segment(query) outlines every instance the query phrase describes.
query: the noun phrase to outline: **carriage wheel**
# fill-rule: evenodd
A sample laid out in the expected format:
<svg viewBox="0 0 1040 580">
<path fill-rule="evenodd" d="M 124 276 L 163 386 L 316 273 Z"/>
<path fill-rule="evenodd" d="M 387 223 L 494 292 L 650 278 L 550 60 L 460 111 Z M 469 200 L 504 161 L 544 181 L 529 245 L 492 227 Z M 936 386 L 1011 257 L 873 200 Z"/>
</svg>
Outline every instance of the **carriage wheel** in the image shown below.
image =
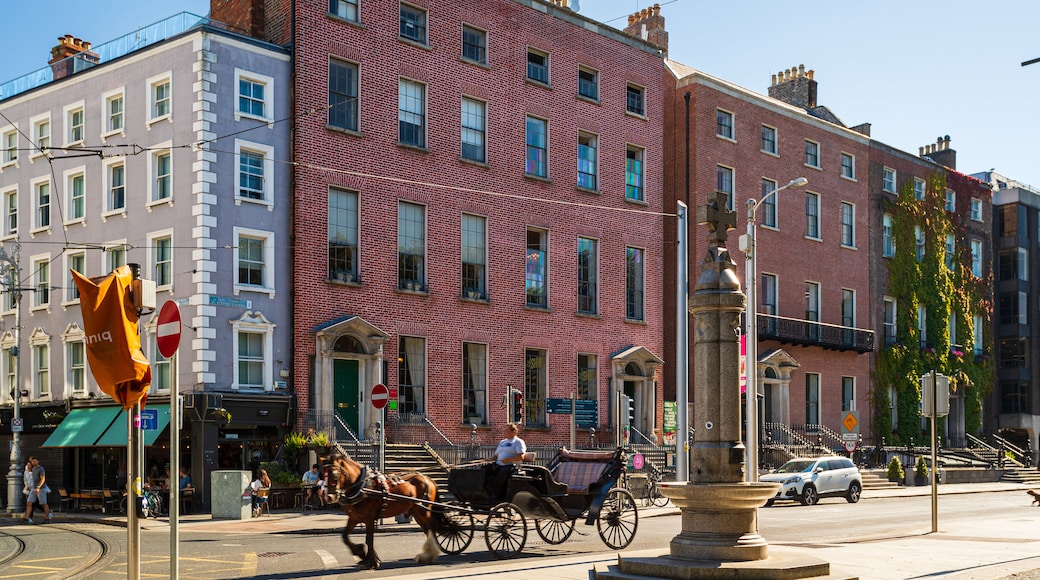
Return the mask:
<svg viewBox="0 0 1040 580">
<path fill-rule="evenodd" d="M 511 503 L 505 502 L 494 507 L 489 514 L 485 530 L 485 537 L 488 548 L 497 558 L 509 558 L 516 557 L 524 547 L 527 534 L 526 521 L 518 507 Z"/>
<path fill-rule="evenodd" d="M 610 490 L 602 506 L 597 522 L 597 528 L 602 541 L 609 547 L 616 550 L 621 550 L 628 546 L 634 537 L 638 526 L 638 513 L 632 494 L 625 489 L 615 488 Z"/>
<path fill-rule="evenodd" d="M 535 522 L 538 535 L 545 541 L 551 544 L 560 544 L 567 540 L 575 529 L 575 520 L 563 521 L 548 519 L 540 519 Z"/>
<path fill-rule="evenodd" d="M 438 545 L 444 553 L 455 555 L 463 552 L 470 544 L 474 535 L 474 519 L 471 511 L 456 502 L 452 502 L 448 505 L 454 506 L 461 509 L 445 508 L 443 514 L 445 518 L 445 523 L 442 529 L 435 531 L 434 535 Z"/>
</svg>

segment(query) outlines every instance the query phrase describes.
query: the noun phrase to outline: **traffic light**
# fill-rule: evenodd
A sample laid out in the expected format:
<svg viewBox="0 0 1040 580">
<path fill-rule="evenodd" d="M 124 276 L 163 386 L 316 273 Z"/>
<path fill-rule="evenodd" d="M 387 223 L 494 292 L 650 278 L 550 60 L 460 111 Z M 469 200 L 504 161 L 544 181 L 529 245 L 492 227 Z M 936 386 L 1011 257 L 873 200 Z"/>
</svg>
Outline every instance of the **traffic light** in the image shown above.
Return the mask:
<svg viewBox="0 0 1040 580">
<path fill-rule="evenodd" d="M 514 390 L 512 394 L 513 398 L 513 417 L 510 419 L 517 424 L 521 424 L 523 415 L 523 395 L 519 390 Z"/>
</svg>

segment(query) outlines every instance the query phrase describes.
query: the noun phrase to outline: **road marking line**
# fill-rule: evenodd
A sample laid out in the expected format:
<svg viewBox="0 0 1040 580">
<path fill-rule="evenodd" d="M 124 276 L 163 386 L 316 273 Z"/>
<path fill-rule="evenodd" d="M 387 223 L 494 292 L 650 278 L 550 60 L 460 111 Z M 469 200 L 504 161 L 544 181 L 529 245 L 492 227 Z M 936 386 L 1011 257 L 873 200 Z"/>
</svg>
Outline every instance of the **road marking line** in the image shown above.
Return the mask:
<svg viewBox="0 0 1040 580">
<path fill-rule="evenodd" d="M 241 571 L 240 575 L 243 577 L 252 577 L 257 574 L 258 558 L 256 553 L 246 553 L 241 567 Z"/>
</svg>

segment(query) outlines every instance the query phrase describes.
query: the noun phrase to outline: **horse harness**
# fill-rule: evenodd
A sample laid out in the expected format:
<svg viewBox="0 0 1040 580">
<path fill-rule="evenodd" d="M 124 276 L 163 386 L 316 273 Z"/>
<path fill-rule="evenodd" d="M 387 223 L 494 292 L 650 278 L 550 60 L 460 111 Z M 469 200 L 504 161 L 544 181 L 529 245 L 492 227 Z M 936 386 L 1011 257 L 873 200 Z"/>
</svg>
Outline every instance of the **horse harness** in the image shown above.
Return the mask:
<svg viewBox="0 0 1040 580">
<path fill-rule="evenodd" d="M 391 487 L 406 482 L 403 478 L 396 474 L 386 475 L 374 469 L 370 474 L 368 467 L 363 467 L 357 479 L 353 484 L 341 493 L 338 500 L 341 505 L 355 505 L 364 500 L 366 495 L 377 495 L 380 501 L 375 518 L 380 518 L 387 505 Z"/>
</svg>

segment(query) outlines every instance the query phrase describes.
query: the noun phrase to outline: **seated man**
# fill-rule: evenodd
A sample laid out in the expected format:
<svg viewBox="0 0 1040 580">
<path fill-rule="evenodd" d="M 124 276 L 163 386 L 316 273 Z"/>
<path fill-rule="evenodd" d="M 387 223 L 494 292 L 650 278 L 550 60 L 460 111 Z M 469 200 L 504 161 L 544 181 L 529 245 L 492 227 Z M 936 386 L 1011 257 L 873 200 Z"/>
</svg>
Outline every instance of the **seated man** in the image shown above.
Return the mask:
<svg viewBox="0 0 1040 580">
<path fill-rule="evenodd" d="M 309 506 L 313 495 L 321 506 L 322 501 L 321 497 L 320 486 L 319 464 L 315 463 L 302 477 L 301 484 L 306 491 L 306 496 L 304 502 L 305 507 Z"/>
<path fill-rule="evenodd" d="M 488 466 L 488 473 L 489 495 L 496 501 L 504 501 L 507 490 L 508 478 L 516 469 L 515 464 L 522 462 L 526 451 L 526 444 L 518 435 L 518 426 L 514 423 L 508 423 L 505 428 L 507 437 L 499 443 L 496 449 L 496 460 Z"/>
</svg>

